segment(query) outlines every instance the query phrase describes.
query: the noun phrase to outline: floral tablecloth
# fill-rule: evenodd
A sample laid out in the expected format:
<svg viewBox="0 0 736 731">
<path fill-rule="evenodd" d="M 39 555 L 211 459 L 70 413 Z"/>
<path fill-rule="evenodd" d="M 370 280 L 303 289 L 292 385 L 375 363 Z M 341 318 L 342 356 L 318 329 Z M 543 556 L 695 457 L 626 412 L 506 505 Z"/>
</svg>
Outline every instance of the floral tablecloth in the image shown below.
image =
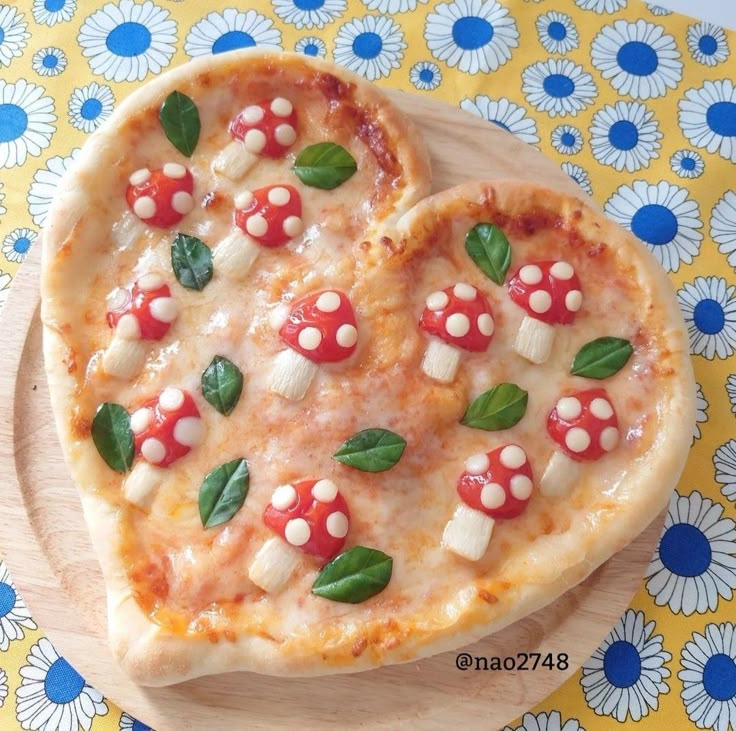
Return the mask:
<svg viewBox="0 0 736 731">
<path fill-rule="evenodd" d="M 736 639 L 734 591 L 736 584 L 736 371 L 736 192 L 732 189 L 736 154 L 736 65 L 732 59 L 736 35 L 635 0 L 244 0 L 113 0 L 18 0 L 0 7 L 0 306 L 13 276 L 37 238 L 58 181 L 89 134 L 102 124 L 125 95 L 153 76 L 192 57 L 254 45 L 328 57 L 376 82 L 445 100 L 498 125 L 547 154 L 600 203 L 611 218 L 635 232 L 672 276 L 688 329 L 698 385 L 698 419 L 690 462 L 671 504 L 660 544 L 633 604 L 574 678 L 507 729 L 530 731 L 605 731 L 635 724 L 642 729 L 736 729 Z M 0 564 L 0 728 L 50 731 L 79 729 L 145 731 L 149 727 L 124 713 L 85 682 L 55 650 L 32 619 L 4 566 Z"/>
</svg>

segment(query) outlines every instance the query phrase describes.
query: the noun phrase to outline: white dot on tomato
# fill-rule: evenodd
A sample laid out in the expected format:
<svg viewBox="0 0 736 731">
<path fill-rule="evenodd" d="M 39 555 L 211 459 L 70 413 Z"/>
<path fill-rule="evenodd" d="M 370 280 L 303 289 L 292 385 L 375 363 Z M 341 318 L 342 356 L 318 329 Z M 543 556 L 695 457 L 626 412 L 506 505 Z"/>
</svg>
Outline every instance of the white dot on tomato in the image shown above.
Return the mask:
<svg viewBox="0 0 736 731">
<path fill-rule="evenodd" d="M 341 301 L 338 292 L 328 291 L 323 293 L 317 298 L 316 305 L 317 309 L 325 313 L 330 313 L 336 311 L 340 306 Z"/>
<path fill-rule="evenodd" d="M 500 463 L 505 467 L 513 470 L 518 469 L 526 463 L 527 457 L 523 449 L 517 445 L 506 445 L 500 453 L 499 458 Z"/>
<path fill-rule="evenodd" d="M 335 500 L 338 493 L 338 489 L 335 483 L 328 479 L 320 479 L 312 486 L 312 494 L 314 498 L 320 502 L 329 503 Z"/>
<path fill-rule="evenodd" d="M 178 410 L 184 404 L 184 394 L 181 389 L 174 387 L 166 387 L 161 393 L 159 397 L 159 405 L 162 410 L 172 412 Z"/>
<path fill-rule="evenodd" d="M 158 297 L 151 301 L 150 306 L 150 312 L 152 317 L 160 322 L 171 323 L 177 318 L 178 312 L 177 302 L 172 297 Z"/>
<path fill-rule="evenodd" d="M 584 429 L 580 427 L 574 427 L 569 430 L 565 436 L 565 444 L 569 450 L 575 453 L 580 453 L 585 451 L 590 446 L 591 438 L 588 432 Z"/>
<path fill-rule="evenodd" d="M 344 348 L 351 348 L 357 343 L 358 337 L 357 329 L 352 324 L 343 324 L 337 331 L 336 336 L 336 340 L 339 345 Z"/>
<path fill-rule="evenodd" d="M 293 112 L 293 106 L 290 101 L 282 97 L 276 97 L 271 103 L 270 107 L 271 111 L 275 116 L 283 118 L 287 117 Z"/>
<path fill-rule="evenodd" d="M 302 518 L 297 518 L 288 521 L 285 527 L 285 537 L 288 543 L 294 546 L 301 546 L 307 543 L 311 536 L 311 530 L 306 520 Z"/>
<path fill-rule="evenodd" d="M 318 328 L 308 326 L 304 328 L 299 332 L 298 339 L 298 344 L 302 349 L 310 351 L 317 349 L 322 341 L 322 334 Z"/>
<path fill-rule="evenodd" d="M 145 407 L 137 410 L 130 416 L 130 423 L 131 429 L 135 435 L 140 435 L 148 428 L 153 420 L 154 414 L 152 408 Z"/>
<path fill-rule="evenodd" d="M 194 207 L 194 200 L 191 194 L 185 191 L 178 191 L 173 194 L 171 202 L 172 207 L 178 214 L 185 215 L 192 211 Z"/>
<path fill-rule="evenodd" d="M 557 279 L 566 281 L 570 279 L 574 276 L 574 269 L 569 263 L 562 261 L 558 261 L 553 264 L 550 270 L 550 274 Z"/>
<path fill-rule="evenodd" d="M 565 305 L 567 310 L 571 312 L 575 312 L 579 311 L 582 305 L 582 293 L 578 290 L 572 290 L 566 294 L 565 299 Z"/>
<path fill-rule="evenodd" d="M 474 301 L 478 292 L 473 286 L 466 283 L 457 283 L 453 289 L 453 294 L 459 299 L 466 301 Z"/>
<path fill-rule="evenodd" d="M 477 317 L 477 325 L 478 329 L 482 335 L 489 337 L 493 335 L 495 328 L 495 324 L 492 316 L 488 313 L 483 313 Z"/>
<path fill-rule="evenodd" d="M 481 490 L 480 497 L 481 504 L 488 509 L 495 509 L 500 507 L 506 502 L 506 494 L 503 488 L 500 484 L 491 482 L 484 485 Z"/>
<path fill-rule="evenodd" d="M 285 234 L 291 238 L 295 237 L 302 233 L 304 227 L 303 220 L 298 216 L 293 215 L 288 217 L 284 220 L 282 228 Z"/>
<path fill-rule="evenodd" d="M 431 311 L 438 311 L 443 309 L 449 304 L 449 296 L 443 291 L 436 291 L 427 296 L 425 303 L 427 308 Z"/>
<path fill-rule="evenodd" d="M 167 454 L 165 446 L 161 441 L 155 438 L 149 438 L 144 440 L 141 446 L 141 454 L 146 461 L 154 465 L 163 462 Z"/>
<path fill-rule="evenodd" d="M 271 501 L 272 506 L 277 510 L 284 511 L 289 509 L 295 505 L 298 499 L 298 494 L 295 488 L 290 484 L 286 484 L 277 487 L 272 494 Z"/>
<path fill-rule="evenodd" d="M 454 313 L 448 317 L 445 324 L 445 328 L 448 334 L 454 337 L 463 337 L 470 331 L 470 319 L 463 313 Z"/>
<path fill-rule="evenodd" d="M 148 168 L 144 168 L 135 171 L 130 175 L 129 179 L 129 183 L 133 186 L 137 186 L 142 184 L 148 181 L 151 177 L 151 172 Z"/>
<path fill-rule="evenodd" d="M 619 431 L 616 427 L 610 426 L 603 430 L 600 436 L 600 444 L 601 448 L 608 452 L 612 451 L 617 446 L 619 439 Z"/>
<path fill-rule="evenodd" d="M 144 292 L 154 291 L 162 287 L 165 283 L 163 277 L 156 273 L 147 273 L 139 278 L 136 283 L 139 289 Z"/>
<path fill-rule="evenodd" d="M 613 409 L 609 401 L 606 399 L 598 397 L 592 400 L 589 408 L 592 415 L 601 420 L 605 420 L 611 418 L 614 413 Z"/>
<path fill-rule="evenodd" d="M 204 425 L 202 419 L 198 417 L 188 416 L 179 419 L 174 426 L 174 439 L 180 444 L 191 448 L 200 444 L 204 434 Z"/>
<path fill-rule="evenodd" d="M 543 274 L 539 266 L 531 264 L 522 267 L 519 271 L 519 278 L 522 283 L 529 285 L 535 285 L 541 282 Z"/>
<path fill-rule="evenodd" d="M 532 479 L 525 475 L 514 475 L 510 481 L 510 491 L 513 497 L 522 501 L 528 500 L 531 495 L 533 487 Z"/>
<path fill-rule="evenodd" d="M 264 236 L 268 231 L 268 222 L 261 214 L 256 214 L 247 219 L 246 224 L 246 229 L 247 233 L 256 238 Z"/>
<path fill-rule="evenodd" d="M 269 201 L 272 205 L 279 206 L 284 206 L 288 204 L 291 198 L 291 195 L 288 189 L 280 186 L 277 186 L 270 189 L 267 195 Z"/>
<path fill-rule="evenodd" d="M 530 294 L 529 301 L 529 306 L 532 311 L 538 314 L 544 314 L 551 308 L 552 300 L 550 293 L 544 290 L 538 290 Z"/>
<path fill-rule="evenodd" d="M 347 535 L 349 528 L 349 522 L 347 516 L 340 511 L 331 513 L 327 518 L 326 523 L 326 528 L 329 535 L 335 538 L 343 538 Z"/>
<path fill-rule="evenodd" d="M 264 118 L 265 114 L 264 110 L 260 106 L 252 105 L 245 108 L 242 113 L 242 119 L 246 124 L 253 125 L 259 123 Z"/>
<path fill-rule="evenodd" d="M 486 453 L 478 453 L 480 454 L 472 455 L 465 460 L 464 467 L 468 474 L 473 475 L 478 475 L 486 473 L 490 467 L 490 460 Z"/>
<path fill-rule="evenodd" d="M 563 397 L 556 403 L 556 409 L 558 417 L 564 420 L 569 421 L 578 418 L 582 411 L 582 406 L 579 400 L 575 397 Z"/>
<path fill-rule="evenodd" d="M 237 209 L 243 210 L 249 208 L 252 204 L 254 200 L 254 194 L 250 191 L 243 191 L 235 197 L 234 202 Z"/>
<path fill-rule="evenodd" d="M 274 132 L 274 136 L 278 144 L 284 147 L 288 147 L 294 144 L 297 135 L 295 130 L 290 124 L 282 124 L 277 126 Z"/>
<path fill-rule="evenodd" d="M 245 149 L 252 154 L 258 154 L 264 149 L 267 139 L 264 133 L 259 129 L 251 129 L 245 134 L 243 142 Z"/>
<path fill-rule="evenodd" d="M 166 177 L 173 179 L 181 179 L 185 177 L 187 172 L 185 167 L 178 163 L 166 163 L 163 167 L 163 172 Z"/>
<path fill-rule="evenodd" d="M 149 219 L 156 215 L 157 208 L 155 200 L 149 196 L 143 196 L 136 199 L 133 205 L 133 210 L 136 215 L 143 220 Z"/>
</svg>

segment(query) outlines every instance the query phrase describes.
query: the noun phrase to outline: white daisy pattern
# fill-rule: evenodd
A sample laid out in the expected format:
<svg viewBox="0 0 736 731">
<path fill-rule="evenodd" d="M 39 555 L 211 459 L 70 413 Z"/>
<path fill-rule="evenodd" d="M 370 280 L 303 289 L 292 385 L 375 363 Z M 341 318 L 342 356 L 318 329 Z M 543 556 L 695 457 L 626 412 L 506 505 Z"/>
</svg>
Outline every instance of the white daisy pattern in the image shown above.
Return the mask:
<svg viewBox="0 0 736 731">
<path fill-rule="evenodd" d="M 584 10 L 589 10 L 599 14 L 612 14 L 626 7 L 627 3 L 627 0 L 574 0 L 577 6 Z"/>
<path fill-rule="evenodd" d="M 64 658 L 59 657 L 48 639 L 42 638 L 32 646 L 26 660 L 28 664 L 20 668 L 21 683 L 16 692 L 16 716 L 22 728 L 31 731 L 77 731 L 80 726 L 88 731 L 94 718 L 108 714 L 108 708 L 101 693 L 88 685 Z"/>
<path fill-rule="evenodd" d="M 33 0 L 32 13 L 36 22 L 43 25 L 50 26 L 71 20 L 77 9 L 77 0 Z"/>
<path fill-rule="evenodd" d="M 32 67 L 35 72 L 41 76 L 47 77 L 60 75 L 65 69 L 68 62 L 67 57 L 62 49 L 55 47 L 47 47 L 39 50 L 32 56 Z"/>
<path fill-rule="evenodd" d="M 660 97 L 666 94 L 668 90 L 676 88 L 682 77 L 683 63 L 679 60 L 681 55 L 672 36 L 665 33 L 663 27 L 640 19 L 635 22 L 617 20 L 610 26 L 605 26 L 595 38 L 591 47 L 591 59 L 594 66 L 618 93 L 642 100 Z"/>
<path fill-rule="evenodd" d="M 551 11 L 538 17 L 536 23 L 537 33 L 541 44 L 547 52 L 563 54 L 573 50 L 579 46 L 579 35 L 573 20 L 569 15 L 555 11 Z"/>
<path fill-rule="evenodd" d="M 362 18 L 354 18 L 340 27 L 335 40 L 333 56 L 335 62 L 372 81 L 388 76 L 393 70 L 399 67 L 407 46 L 401 26 L 389 17 L 367 15 Z"/>
<path fill-rule="evenodd" d="M 24 260 L 30 248 L 39 235 L 34 231 L 28 228 L 16 228 L 4 237 L 2 245 L 2 252 L 5 258 L 10 262 L 19 263 Z"/>
<path fill-rule="evenodd" d="M 580 66 L 567 59 L 550 59 L 535 63 L 525 68 L 522 73 L 522 91 L 531 105 L 541 112 L 546 112 L 550 117 L 571 115 L 576 116 L 578 112 L 593 103 L 597 94 L 597 87 L 591 75 Z"/>
<path fill-rule="evenodd" d="M 721 492 L 729 501 L 736 501 L 736 440 L 732 439 L 719 447 L 716 451 L 713 459 L 715 471 L 715 480 L 722 486 Z M 729 375 L 726 386 L 732 406 L 732 412 L 736 413 L 736 375 Z"/>
<path fill-rule="evenodd" d="M 326 56 L 327 48 L 325 42 L 321 39 L 315 36 L 308 36 L 299 39 L 296 43 L 294 49 L 297 52 L 308 56 L 324 58 Z"/>
<path fill-rule="evenodd" d="M 705 81 L 702 87 L 688 90 L 678 104 L 678 119 L 682 132 L 691 144 L 710 153 L 718 152 L 720 156 L 732 162 L 736 162 L 736 88 L 731 80 Z"/>
<path fill-rule="evenodd" d="M 24 600 L 20 597 L 4 563 L 0 560 L 0 651 L 6 652 L 11 642 L 24 639 L 26 630 L 36 630 L 37 626 L 25 604 Z M 8 293 L 11 279 L 9 274 L 0 271 L 0 304 L 4 304 Z"/>
<path fill-rule="evenodd" d="M 229 8 L 220 13 L 211 12 L 203 19 L 194 25 L 187 36 L 184 47 L 185 52 L 192 58 L 225 52 L 242 48 L 258 47 L 266 49 L 281 50 L 281 31 L 275 28 L 272 20 L 252 9 L 244 12 Z"/>
<path fill-rule="evenodd" d="M 700 614 L 717 609 L 721 599 L 730 600 L 736 587 L 736 525 L 732 519 L 723 517 L 724 507 L 696 490 L 686 496 L 676 492 L 672 495 L 661 538 L 647 571 L 646 589 L 657 606 L 668 606 L 673 613 L 689 616 L 696 612 Z"/>
<path fill-rule="evenodd" d="M 673 11 L 658 5 L 646 3 L 648 9 L 652 15 L 660 17 L 670 15 Z"/>
<path fill-rule="evenodd" d="M 651 251 L 666 271 L 677 272 L 682 264 L 690 264 L 699 252 L 703 236 L 700 230 L 702 225 L 698 203 L 689 198 L 688 189 L 663 181 L 655 185 L 639 179 L 631 186 L 622 184 L 605 204 L 604 210 L 609 217 L 635 234 Z"/>
<path fill-rule="evenodd" d="M 91 133 L 110 117 L 114 108 L 115 100 L 112 90 L 109 86 L 93 83 L 73 90 L 68 105 L 68 115 L 70 124 L 77 129 L 87 133 Z"/>
<path fill-rule="evenodd" d="M 736 414 L 736 374 L 732 374 L 728 376 L 725 387 L 731 404 L 731 409 L 732 413 Z M 736 483 L 736 449 L 734 452 L 734 482 Z M 736 499 L 736 485 L 734 487 L 734 496 Z"/>
<path fill-rule="evenodd" d="M 170 18 L 170 13 L 149 0 L 139 4 L 129 0 L 120 0 L 119 4 L 108 3 L 85 19 L 77 39 L 83 54 L 88 59 L 92 72 L 114 82 L 141 81 L 151 74 L 157 74 L 169 64 L 174 53 L 177 39 L 175 21 Z"/>
<path fill-rule="evenodd" d="M 725 359 L 731 356 L 736 350 L 736 285 L 729 285 L 724 278 L 715 276 L 698 277 L 691 283 L 686 282 L 678 292 L 679 304 L 688 330 L 691 354 L 702 356 L 709 360 L 716 358 Z"/>
<path fill-rule="evenodd" d="M 577 719 L 566 719 L 563 723 L 560 711 L 541 712 L 537 714 L 530 712 L 524 714 L 521 719 L 521 725 L 512 728 L 508 726 L 503 731 L 585 731 Z"/>
<path fill-rule="evenodd" d="M 687 36 L 687 44 L 691 55 L 697 63 L 712 67 L 725 61 L 729 55 L 729 48 L 727 38 L 723 28 L 714 24 L 706 22 L 701 22 L 688 27 Z"/>
<path fill-rule="evenodd" d="M 6 207 L 2 204 L 5 198 L 5 194 L 3 191 L 4 184 L 0 181 L 0 216 L 4 215 L 7 211 Z"/>
<path fill-rule="evenodd" d="M 440 3 L 427 17 L 424 34 L 429 50 L 438 61 L 445 62 L 447 66 L 472 75 L 496 70 L 510 60 L 513 50 L 519 43 L 519 34 L 516 23 L 508 9 L 495 0 L 456 0 L 451 3 Z"/>
<path fill-rule="evenodd" d="M 346 0 L 272 0 L 273 9 L 277 16 L 286 23 L 293 24 L 297 30 L 316 28 L 320 29 L 340 18 L 345 12 L 347 5 Z"/>
<path fill-rule="evenodd" d="M 24 15 L 10 5 L 0 5 L 0 67 L 8 66 L 14 58 L 21 56 L 31 34 L 27 30 L 28 25 L 24 20 Z"/>
<path fill-rule="evenodd" d="M 729 189 L 717 203 L 712 211 L 710 223 L 710 236 L 718 246 L 720 252 L 727 256 L 728 263 L 736 268 L 736 192 Z"/>
<path fill-rule="evenodd" d="M 0 669 L 0 707 L 1 709 L 4 705 L 8 695 L 8 678 L 7 674 L 5 670 Z"/>
<path fill-rule="evenodd" d="M 736 627 L 731 621 L 718 624 L 710 623 L 706 625 L 704 635 L 694 631 L 691 638 L 684 646 L 681 653 L 680 662 L 683 669 L 677 674 L 683 685 L 681 695 L 688 717 L 699 728 L 717 731 L 730 731 L 736 727 Z"/>
<path fill-rule="evenodd" d="M 700 424 L 707 422 L 708 418 L 707 411 L 709 407 L 709 403 L 705 398 L 702 387 L 699 383 L 696 386 L 696 419 L 693 431 L 693 439 L 696 440 L 701 438 Z"/>
<path fill-rule="evenodd" d="M 551 143 L 553 147 L 558 153 L 568 155 L 574 155 L 580 152 L 584 144 L 583 136 L 580 130 L 573 126 L 569 125 L 559 125 L 551 132 Z"/>
<path fill-rule="evenodd" d="M 45 225 L 49 208 L 52 202 L 56 189 L 61 178 L 78 156 L 80 149 L 76 148 L 67 156 L 54 156 L 48 160 L 45 167 L 40 169 L 35 173 L 27 196 L 28 208 L 34 225 L 41 227 Z"/>
<path fill-rule="evenodd" d="M 669 162 L 672 170 L 681 178 L 692 179 L 700 177 L 703 173 L 705 168 L 705 163 L 702 156 L 697 152 L 692 150 L 682 149 L 676 151 L 670 158 Z"/>
<path fill-rule="evenodd" d="M 122 713 L 119 724 L 119 731 L 153 731 L 149 726 L 135 719 L 126 713 Z"/>
<path fill-rule="evenodd" d="M 10 274 L 0 270 L 0 312 L 5 305 L 9 292 L 9 290 L 12 279 Z M 2 635 L 0 635 L 0 648 L 1 650 L 2 639 Z M 2 620 L 0 620 L 0 628 L 2 625 Z"/>
<path fill-rule="evenodd" d="M 364 4 L 369 10 L 391 15 L 398 13 L 403 13 L 415 10 L 419 4 L 425 4 L 430 0 L 362 0 Z"/>
<path fill-rule="evenodd" d="M 484 119 L 509 132 L 524 142 L 534 145 L 539 142 L 535 120 L 527 115 L 527 110 L 506 98 L 492 99 L 486 95 L 479 95 L 472 99 L 466 98 L 459 104 L 462 109 Z"/>
<path fill-rule="evenodd" d="M 599 163 L 613 167 L 617 171 L 634 172 L 649 166 L 651 160 L 659 156 L 661 133 L 653 112 L 649 111 L 643 103 L 618 101 L 615 105 L 606 105 L 594 114 L 590 129 L 591 138 L 590 142 L 592 154 Z"/>
<path fill-rule="evenodd" d="M 575 181 L 585 193 L 592 196 L 593 192 L 592 184 L 589 175 L 585 169 L 578 165 L 568 162 L 563 162 L 561 166 L 562 171 Z"/>
<path fill-rule="evenodd" d="M 42 150 L 47 148 L 56 129 L 53 123 L 57 118 L 54 112 L 54 103 L 52 98 L 46 95 L 44 87 L 20 79 L 14 84 L 0 80 L 0 168 L 9 168 L 24 164 L 28 155 L 36 157 L 40 155 Z"/>
<path fill-rule="evenodd" d="M 432 62 L 425 61 L 414 64 L 410 70 L 410 80 L 413 86 L 419 90 L 424 91 L 431 91 L 439 87 L 442 81 L 442 74 L 438 65 Z"/>
<path fill-rule="evenodd" d="M 628 609 L 591 657 L 583 664 L 581 682 L 587 704 L 597 715 L 614 717 L 621 724 L 629 718 L 636 722 L 658 708 L 659 695 L 669 693 L 669 687 L 665 681 L 670 675 L 670 670 L 663 666 L 673 658 L 663 647 L 662 635 L 655 635 L 656 623 L 652 621 L 646 622 L 644 612 Z"/>
</svg>

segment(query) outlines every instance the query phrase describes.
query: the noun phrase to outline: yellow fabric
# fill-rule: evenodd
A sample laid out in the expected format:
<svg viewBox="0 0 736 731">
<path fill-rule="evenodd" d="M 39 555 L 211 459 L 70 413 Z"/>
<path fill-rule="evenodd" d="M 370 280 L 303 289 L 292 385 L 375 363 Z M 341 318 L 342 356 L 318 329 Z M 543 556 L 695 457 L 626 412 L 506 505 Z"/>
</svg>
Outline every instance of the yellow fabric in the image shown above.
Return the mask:
<svg viewBox="0 0 736 731">
<path fill-rule="evenodd" d="M 43 220 L 44 182 L 63 165 L 60 160 L 81 144 L 105 114 L 110 91 L 117 104 L 143 81 L 114 81 L 135 74 L 128 55 L 104 68 L 105 42 L 93 43 L 120 22 L 150 23 L 153 35 L 166 34 L 166 23 L 176 22 L 175 52 L 161 51 L 164 67 L 176 66 L 216 41 L 215 36 L 235 30 L 217 48 L 244 42 L 247 30 L 260 41 L 290 49 L 307 36 L 323 41 L 327 56 L 351 64 L 350 54 L 363 53 L 362 71 L 382 85 L 426 94 L 502 122 L 560 164 L 571 163 L 587 171 L 594 198 L 615 216 L 628 217 L 639 235 L 645 234 L 671 274 L 689 318 L 695 370 L 707 407 L 700 401 L 700 434 L 680 486 L 679 516 L 669 522 L 692 525 L 672 531 L 661 555 L 680 573 L 655 592 L 653 580 L 635 596 L 631 607 L 655 624 L 642 634 L 631 611 L 621 635 L 607 641 L 607 672 L 615 682 L 607 687 L 599 661 L 599 693 L 586 698 L 580 672 L 536 708 L 509 726 L 527 731 L 605 731 L 635 724 L 642 729 L 685 729 L 696 724 L 721 731 L 736 727 L 736 646 L 725 624 L 735 616 L 731 590 L 736 584 L 736 454 L 735 389 L 727 390 L 727 378 L 736 368 L 736 296 L 730 287 L 736 282 L 736 195 L 729 191 L 736 159 L 736 96 L 728 89 L 736 70 L 732 57 L 736 36 L 633 0 L 458 0 L 450 6 L 427 0 L 299 0 L 208 1 L 149 0 L 134 6 L 130 0 L 19 0 L 0 7 L 0 236 L 0 290 L 6 287 Z M 0 654 L 0 666 L 7 675 L 7 694 L 0 674 L 0 728 L 75 729 L 88 726 L 62 708 L 47 719 L 19 705 L 20 674 L 30 655 L 43 635 L 26 621 L 23 639 L 12 639 Z M 717 654 L 704 673 L 709 699 L 695 687 L 683 700 L 683 683 L 699 674 L 681 678 L 683 648 L 707 627 L 712 647 L 700 660 L 704 667 Z M 18 86 L 20 79 L 40 86 L 53 103 L 53 121 L 37 109 L 24 122 L 16 108 L 37 101 L 14 105 L 7 84 Z M 24 124 L 54 127 L 52 137 L 20 164 L 18 149 L 10 149 Z M 140 729 L 111 702 L 97 701 L 92 730 Z M 80 692 L 79 680 L 57 663 L 51 695 L 59 708 Z M 575 100 L 591 83 L 580 74 L 589 74 L 597 91 L 578 113 L 561 116 L 535 107 Z M 144 31 L 128 28 L 131 37 L 109 34 L 107 46 L 129 54 L 147 43 Z M 46 47 L 62 49 L 68 62 L 62 74 L 43 76 L 43 54 Z M 8 635 L 7 620 L 21 604 L 2 588 L 10 583 L 0 581 L 0 629 Z M 665 672 L 659 676 L 660 689 L 635 699 L 663 651 Z M 672 169 L 670 159 L 679 150 L 693 151 L 681 172 L 705 171 L 697 177 L 681 177 Z M 643 653 L 654 653 L 637 677 L 631 649 L 649 638 Z M 85 88 L 94 83 L 110 89 L 87 88 L 86 96 L 102 99 L 83 108 Z M 530 66 L 551 59 L 561 59 L 537 74 Z M 542 46 L 573 40 L 577 30 L 576 48 Z M 106 32 L 99 11 L 115 20 Z M 606 137 L 619 145 L 605 157 Z M 680 609 L 677 596 L 698 606 Z M 636 70 L 625 86 L 623 67 Z M 571 125 L 577 132 L 556 131 L 561 125 Z M 660 79 L 664 94 L 652 96 Z M 413 69 L 424 61 L 437 66 Z M 304 43 L 308 52 L 321 45 Z"/>
</svg>

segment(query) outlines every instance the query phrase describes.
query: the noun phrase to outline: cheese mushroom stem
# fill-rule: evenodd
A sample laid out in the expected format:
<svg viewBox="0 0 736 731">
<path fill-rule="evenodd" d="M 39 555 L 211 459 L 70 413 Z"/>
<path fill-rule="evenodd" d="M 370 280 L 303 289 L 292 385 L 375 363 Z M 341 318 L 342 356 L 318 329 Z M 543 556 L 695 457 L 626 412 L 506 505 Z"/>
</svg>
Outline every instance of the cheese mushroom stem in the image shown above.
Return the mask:
<svg viewBox="0 0 736 731">
<path fill-rule="evenodd" d="M 251 153 L 246 149 L 243 142 L 239 140 L 234 140 L 224 147 L 213 162 L 213 168 L 215 172 L 231 180 L 236 181 L 242 179 L 250 170 L 258 160 L 258 156 Z"/>
<path fill-rule="evenodd" d="M 293 349 L 289 348 L 279 353 L 274 360 L 271 378 L 270 390 L 292 401 L 298 401 L 303 398 L 318 370 L 318 365 Z"/>
<path fill-rule="evenodd" d="M 127 338 L 116 329 L 109 345 L 102 357 L 102 368 L 106 374 L 122 380 L 130 380 L 140 371 L 145 360 L 147 349 L 145 344 L 141 340 Z"/>
<path fill-rule="evenodd" d="M 145 510 L 149 510 L 163 477 L 163 470 L 144 461 L 137 463 L 125 479 L 123 486 L 123 493 L 126 500 Z"/>
<path fill-rule="evenodd" d="M 234 228 L 232 232 L 218 244 L 214 251 L 214 260 L 218 271 L 226 272 L 236 278 L 240 278 L 247 274 L 259 256 L 261 249 L 252 239 L 243 233 L 238 228 Z"/>
<path fill-rule="evenodd" d="M 561 451 L 557 450 L 553 454 L 546 467 L 540 482 L 540 494 L 553 498 L 565 496 L 579 480 L 581 467 L 580 463 L 572 459 Z"/>
<path fill-rule="evenodd" d="M 453 346 L 448 344 L 437 338 L 432 338 L 424 354 L 421 367 L 422 371 L 428 376 L 433 379 L 443 383 L 449 383 L 453 381 L 457 372 L 460 363 L 461 353 L 459 349 Z"/>
<path fill-rule="evenodd" d="M 300 551 L 279 538 L 273 537 L 263 544 L 257 553 L 248 571 L 249 578 L 256 585 L 268 593 L 275 593 L 281 590 L 293 574 L 300 560 Z"/>
<path fill-rule="evenodd" d="M 555 331 L 554 327 L 533 317 L 525 316 L 518 331 L 514 344 L 514 350 L 520 355 L 535 364 L 541 364 L 547 361 L 550 356 L 555 337 Z"/>
<path fill-rule="evenodd" d="M 477 561 L 484 555 L 489 544 L 495 522 L 495 520 L 482 512 L 461 503 L 459 503 L 451 520 L 446 524 L 441 543 L 443 548 L 471 561 Z"/>
</svg>

